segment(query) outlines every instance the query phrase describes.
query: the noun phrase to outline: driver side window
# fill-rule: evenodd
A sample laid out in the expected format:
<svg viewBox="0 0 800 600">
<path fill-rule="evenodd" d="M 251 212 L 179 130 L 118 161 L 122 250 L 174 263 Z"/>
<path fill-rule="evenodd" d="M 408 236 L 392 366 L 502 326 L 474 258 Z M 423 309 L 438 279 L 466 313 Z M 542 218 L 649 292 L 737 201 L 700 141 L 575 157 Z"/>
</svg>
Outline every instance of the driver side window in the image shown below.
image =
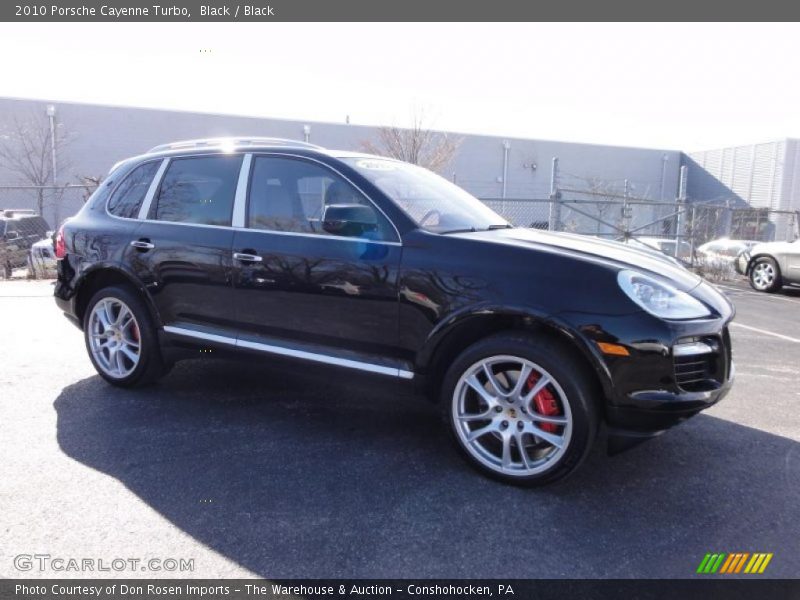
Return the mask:
<svg viewBox="0 0 800 600">
<path fill-rule="evenodd" d="M 395 238 L 391 224 L 375 206 L 347 181 L 320 165 L 300 159 L 269 156 L 255 156 L 249 183 L 246 226 L 251 229 L 329 236 L 333 235 L 323 229 L 323 218 L 326 208 L 331 205 L 357 205 L 367 207 L 374 212 L 376 223 L 374 229 L 361 233 L 359 237 L 379 241 L 391 240 Z"/>
</svg>

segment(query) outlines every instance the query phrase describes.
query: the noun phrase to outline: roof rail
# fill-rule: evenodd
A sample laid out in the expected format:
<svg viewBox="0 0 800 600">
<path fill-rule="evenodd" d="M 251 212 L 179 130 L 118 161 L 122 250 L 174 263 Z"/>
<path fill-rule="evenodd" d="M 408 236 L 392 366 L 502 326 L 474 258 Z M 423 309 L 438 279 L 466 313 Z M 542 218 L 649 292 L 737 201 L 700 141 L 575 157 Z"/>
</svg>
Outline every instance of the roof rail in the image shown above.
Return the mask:
<svg viewBox="0 0 800 600">
<path fill-rule="evenodd" d="M 317 149 L 321 149 L 321 147 L 307 142 L 279 138 L 263 137 L 222 137 L 218 138 L 210 138 L 178 141 L 156 146 L 147 151 L 147 154 L 172 150 L 226 146 L 238 147 L 241 146 L 278 146 L 297 147 Z"/>
</svg>

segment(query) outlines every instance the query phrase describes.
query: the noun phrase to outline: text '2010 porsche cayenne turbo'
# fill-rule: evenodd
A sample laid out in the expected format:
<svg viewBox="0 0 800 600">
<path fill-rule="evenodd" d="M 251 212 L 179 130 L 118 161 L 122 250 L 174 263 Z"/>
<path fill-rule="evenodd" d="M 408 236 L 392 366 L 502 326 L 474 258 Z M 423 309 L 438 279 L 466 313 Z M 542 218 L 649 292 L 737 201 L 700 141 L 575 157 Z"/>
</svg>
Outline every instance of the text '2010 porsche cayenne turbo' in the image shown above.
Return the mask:
<svg viewBox="0 0 800 600">
<path fill-rule="evenodd" d="M 731 386 L 734 372 L 727 326 L 734 315 L 731 303 L 713 287 L 669 259 L 648 251 L 587 237 L 514 227 L 465 191 L 425 169 L 387 158 L 327 150 L 300 142 L 255 138 L 172 143 L 119 163 L 78 214 L 62 226 L 55 243 L 59 259 L 56 302 L 84 332 L 88 355 L 99 374 L 114 386 L 141 386 L 164 376 L 175 361 L 197 354 L 197 348 L 218 348 L 268 361 L 300 361 L 379 376 L 414 386 L 438 404 L 457 448 L 474 467 L 495 478 L 524 485 L 554 482 L 575 470 L 590 450 L 601 423 L 608 427 L 610 447 L 619 450 L 659 433 L 721 400 Z"/>
</svg>

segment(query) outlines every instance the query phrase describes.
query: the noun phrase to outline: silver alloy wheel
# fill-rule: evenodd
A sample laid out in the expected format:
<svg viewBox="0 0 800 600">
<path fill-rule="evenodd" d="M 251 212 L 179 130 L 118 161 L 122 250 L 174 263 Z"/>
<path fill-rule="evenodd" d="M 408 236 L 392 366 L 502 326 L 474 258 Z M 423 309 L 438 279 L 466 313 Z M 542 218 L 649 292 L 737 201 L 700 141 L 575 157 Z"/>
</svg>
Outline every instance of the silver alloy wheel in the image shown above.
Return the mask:
<svg viewBox="0 0 800 600">
<path fill-rule="evenodd" d="M 771 286 L 774 282 L 776 273 L 773 265 L 768 262 L 761 262 L 756 265 L 753 270 L 752 277 L 753 282 L 756 288 L 762 290 Z"/>
<path fill-rule="evenodd" d="M 456 384 L 452 401 L 452 416 L 459 439 L 468 452 L 479 462 L 492 470 L 505 475 L 526 476 L 537 474 L 551 468 L 562 458 L 570 443 L 573 427 L 571 409 L 565 393 L 554 377 L 538 365 L 521 357 L 502 355 L 482 359 L 467 369 Z M 541 394 L 557 407 L 560 414 L 543 414 L 537 407 L 536 397 Z"/>
<path fill-rule="evenodd" d="M 89 318 L 88 331 L 90 349 L 96 363 L 105 374 L 113 378 L 122 379 L 130 375 L 139 363 L 141 351 L 141 343 L 139 326 L 130 308 L 122 301 L 112 296 L 100 300 L 93 308 Z"/>
</svg>

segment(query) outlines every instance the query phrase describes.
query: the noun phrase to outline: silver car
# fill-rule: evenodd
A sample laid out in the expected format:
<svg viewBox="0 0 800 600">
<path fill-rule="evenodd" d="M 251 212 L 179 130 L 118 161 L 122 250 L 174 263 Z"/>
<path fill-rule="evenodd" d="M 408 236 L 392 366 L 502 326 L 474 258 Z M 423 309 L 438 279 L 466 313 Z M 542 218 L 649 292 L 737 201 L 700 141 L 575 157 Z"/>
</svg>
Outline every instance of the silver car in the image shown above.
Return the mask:
<svg viewBox="0 0 800 600">
<path fill-rule="evenodd" d="M 796 240 L 792 242 L 772 242 L 757 244 L 748 252 L 739 257 L 742 262 L 746 261 L 744 272 L 748 277 L 751 285 L 756 291 L 771 292 L 778 291 L 783 285 L 792 284 L 800 284 L 800 241 Z"/>
</svg>

